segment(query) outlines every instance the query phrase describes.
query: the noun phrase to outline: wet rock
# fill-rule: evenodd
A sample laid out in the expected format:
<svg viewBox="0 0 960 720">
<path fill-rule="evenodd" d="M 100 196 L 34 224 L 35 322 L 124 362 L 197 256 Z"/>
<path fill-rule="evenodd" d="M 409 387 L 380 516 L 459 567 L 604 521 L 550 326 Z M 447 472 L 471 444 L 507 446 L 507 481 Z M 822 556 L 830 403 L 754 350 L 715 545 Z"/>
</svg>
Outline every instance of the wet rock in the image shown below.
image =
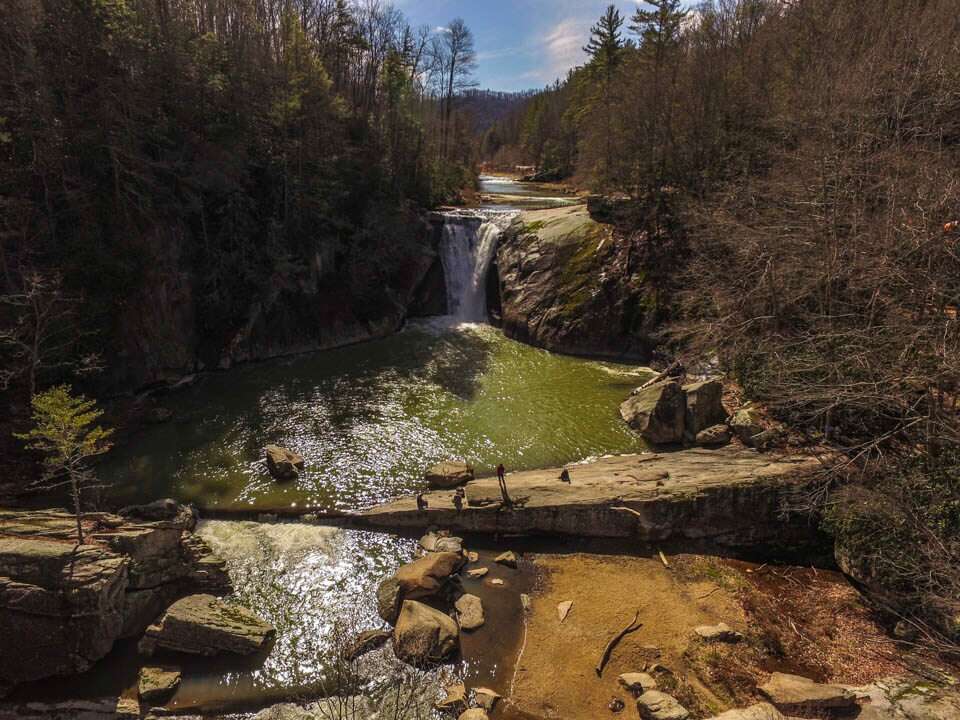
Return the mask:
<svg viewBox="0 0 960 720">
<path fill-rule="evenodd" d="M 232 592 L 232 584 L 228 571 L 226 562 L 212 551 L 208 544 L 198 535 L 191 533 L 182 536 L 180 542 L 180 553 L 187 567 L 185 579 L 188 585 L 193 589 L 202 590 L 211 594 L 224 595 Z"/>
<path fill-rule="evenodd" d="M 474 479 L 474 469 L 465 462 L 455 461 L 447 461 L 435 465 L 425 473 L 424 480 L 430 488 L 436 490 L 451 489 L 462 485 Z"/>
<path fill-rule="evenodd" d="M 139 637 L 164 611 L 177 597 L 177 587 L 165 586 L 163 587 L 128 591 L 125 596 L 124 619 L 120 637 L 127 638 Z"/>
<path fill-rule="evenodd" d="M 424 604 L 407 599 L 402 606 L 393 635 L 394 651 L 398 658 L 409 664 L 420 667 L 441 663 L 457 652 L 459 645 L 459 630 L 455 621 L 447 615 Z"/>
<path fill-rule="evenodd" d="M 499 694 L 489 688 L 481 687 L 474 690 L 474 703 L 488 713 L 492 712 L 501 698 Z"/>
<path fill-rule="evenodd" d="M 518 565 L 518 561 L 515 553 L 510 550 L 499 555 L 495 560 L 496 563 L 500 564 L 513 569 L 516 569 Z"/>
<path fill-rule="evenodd" d="M 463 554 L 463 542 L 462 538 L 449 536 L 441 533 L 429 532 L 420 539 L 419 546 L 428 552 L 449 552 L 459 554 Z"/>
<path fill-rule="evenodd" d="M 483 625 L 485 621 L 483 608 L 481 599 L 474 595 L 468 594 L 464 594 L 456 601 L 455 606 L 457 612 L 460 628 L 467 631 L 475 630 Z"/>
<path fill-rule="evenodd" d="M 348 661 L 353 661 L 362 656 L 379 648 L 387 642 L 391 637 L 391 633 L 383 630 L 368 630 L 359 634 L 345 651 L 344 656 Z"/>
<path fill-rule="evenodd" d="M 682 442 L 684 438 L 685 424 L 685 398 L 683 390 L 677 382 L 662 382 L 640 391 L 626 400 L 620 407 L 621 416 L 627 424 L 645 439 L 654 444 L 672 444 Z"/>
<path fill-rule="evenodd" d="M 695 634 L 706 643 L 736 643 L 740 642 L 745 638 L 742 634 L 734 630 L 724 623 L 713 626 L 699 626 L 694 629 Z"/>
<path fill-rule="evenodd" d="M 276 480 L 293 480 L 299 476 L 299 472 L 305 468 L 305 462 L 303 457 L 294 452 L 276 445 L 267 445 L 264 450 L 267 466 L 270 473 Z"/>
<path fill-rule="evenodd" d="M 813 710 L 853 708 L 857 704 L 854 693 L 840 686 L 817 683 L 805 677 L 782 673 L 774 673 L 769 681 L 757 689 L 781 712 L 790 714 Z"/>
<path fill-rule="evenodd" d="M 640 715 L 644 720 L 687 720 L 690 715 L 689 711 L 685 708 L 673 697 L 657 690 L 651 690 L 642 694 L 637 700 L 637 704 Z"/>
<path fill-rule="evenodd" d="M 695 440 L 697 445 L 705 447 L 719 447 L 728 444 L 732 438 L 731 432 L 727 425 L 723 424 L 719 424 L 710 427 L 697 433 Z"/>
<path fill-rule="evenodd" d="M 143 667 L 140 671 L 138 685 L 138 694 L 142 701 L 149 703 L 162 703 L 169 699 L 179 687 L 181 680 L 181 674 L 179 670 L 159 667 Z"/>
<path fill-rule="evenodd" d="M 179 516 L 182 510 L 182 506 L 175 500 L 169 498 L 165 499 L 160 499 L 147 504 L 129 506 L 122 508 L 119 512 L 120 516 L 142 520 L 151 521 L 174 520 Z"/>
<path fill-rule="evenodd" d="M 653 677 L 645 672 L 639 673 L 629 673 L 621 674 L 618 678 L 618 683 L 637 697 L 647 691 L 657 689 L 657 684 Z"/>
<path fill-rule="evenodd" d="M 478 579 L 482 578 L 488 574 L 489 568 L 483 567 L 479 568 L 471 569 L 466 571 L 467 576 L 474 579 Z"/>
<path fill-rule="evenodd" d="M 402 592 L 400 584 L 396 577 L 391 577 L 381 582 L 377 591 L 377 608 L 378 614 L 383 620 L 391 625 L 395 624 L 397 620 L 402 602 Z"/>
<path fill-rule="evenodd" d="M 211 595 L 193 595 L 179 600 L 168 609 L 159 622 L 148 628 L 139 646 L 141 652 L 149 656 L 158 650 L 210 656 L 225 653 L 244 655 L 255 653 L 263 648 L 276 633 L 273 627 L 245 608 L 229 604 Z"/>
<path fill-rule="evenodd" d="M 722 381 L 718 378 L 715 378 L 683 386 L 683 391 L 686 397 L 685 430 L 689 438 L 693 439 L 702 431 L 725 422 L 727 415 L 722 403 L 723 393 Z"/>
<path fill-rule="evenodd" d="M 784 720 L 784 716 L 773 706 L 767 703 L 759 703 L 747 708 L 730 710 L 714 717 L 710 720 Z"/>
<path fill-rule="evenodd" d="M 465 553 L 469 563 L 475 563 L 479 562 L 480 557 L 478 553 L 473 551 L 469 551 Z"/>
<path fill-rule="evenodd" d="M 486 711 L 481 708 L 473 708 L 466 711 L 459 716 L 457 720 L 489 720 L 489 717 Z"/>
<path fill-rule="evenodd" d="M 462 683 L 458 683 L 445 687 L 446 697 L 435 705 L 436 709 L 449 712 L 455 712 L 464 708 L 467 703 L 467 699 L 466 686 Z"/>
<path fill-rule="evenodd" d="M 493 579 L 489 581 L 492 586 L 501 587 L 505 585 L 505 582 L 501 579 L 496 578 L 498 579 Z"/>
</svg>

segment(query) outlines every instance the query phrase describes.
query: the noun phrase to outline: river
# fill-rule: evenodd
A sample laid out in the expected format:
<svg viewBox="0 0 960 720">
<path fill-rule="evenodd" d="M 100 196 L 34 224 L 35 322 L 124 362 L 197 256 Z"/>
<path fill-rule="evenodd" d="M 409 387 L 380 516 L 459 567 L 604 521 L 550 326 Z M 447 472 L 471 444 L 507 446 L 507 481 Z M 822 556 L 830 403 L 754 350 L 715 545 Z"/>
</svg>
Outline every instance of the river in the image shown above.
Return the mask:
<svg viewBox="0 0 960 720">
<path fill-rule="evenodd" d="M 556 466 L 598 455 L 637 451 L 642 447 L 617 416 L 618 403 L 645 377 L 632 367 L 560 356 L 510 340 L 486 323 L 486 277 L 499 235 L 516 209 L 499 202 L 477 210 L 448 213 L 442 249 L 451 316 L 412 323 L 393 337 L 360 345 L 213 374 L 167 400 L 176 420 L 147 430 L 117 452 L 101 469 L 118 499 L 131 502 L 169 496 L 207 509 L 261 511 L 288 509 L 357 510 L 420 489 L 424 470 L 438 460 L 461 457 L 486 474 L 502 461 L 510 470 Z M 236 599 L 277 626 L 277 641 L 266 656 L 238 663 L 187 662 L 183 684 L 168 707 L 179 710 L 254 708 L 295 695 L 314 695 L 326 690 L 337 627 L 364 629 L 378 623 L 374 602 L 377 584 L 415 554 L 415 540 L 301 523 L 207 520 L 198 531 L 228 563 Z M 518 634 L 515 591 L 487 608 L 488 632 L 464 640 L 464 659 L 455 673 L 476 683 L 504 689 L 505 657 Z M 139 662 L 131 643 L 124 643 L 92 672 L 61 688 L 65 694 L 97 695 L 132 690 Z M 289 447 L 304 455 L 307 468 L 295 482 L 278 484 L 268 475 L 261 455 L 267 442 Z M 499 198 L 513 194 L 519 204 L 568 202 L 536 188 L 526 197 L 520 184 L 487 177 L 483 191 Z M 516 592 L 532 579 L 513 576 Z M 477 544 L 487 562 L 494 556 Z"/>
</svg>

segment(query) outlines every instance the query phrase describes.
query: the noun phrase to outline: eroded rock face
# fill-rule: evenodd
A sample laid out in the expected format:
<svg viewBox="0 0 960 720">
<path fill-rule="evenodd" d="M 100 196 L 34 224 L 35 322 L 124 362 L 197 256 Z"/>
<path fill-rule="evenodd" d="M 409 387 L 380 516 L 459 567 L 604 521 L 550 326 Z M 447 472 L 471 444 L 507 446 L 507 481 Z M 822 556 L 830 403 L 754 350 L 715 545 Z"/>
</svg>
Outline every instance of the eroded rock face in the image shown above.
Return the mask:
<svg viewBox="0 0 960 720">
<path fill-rule="evenodd" d="M 305 462 L 303 457 L 293 451 L 274 445 L 267 445 L 264 451 L 268 470 L 275 479 L 282 481 L 294 480 L 305 467 Z"/>
<path fill-rule="evenodd" d="M 447 615 L 424 604 L 406 599 L 401 609 L 394 632 L 394 651 L 398 658 L 405 662 L 420 667 L 441 663 L 456 653 L 459 647 L 459 630 L 455 621 Z"/>
<path fill-rule="evenodd" d="M 620 407 L 621 416 L 628 425 L 651 443 L 664 445 L 683 442 L 684 437 L 686 404 L 683 390 L 678 383 L 670 381 L 660 383 L 639 391 L 626 400 Z"/>
<path fill-rule="evenodd" d="M 465 462 L 455 461 L 447 461 L 435 465 L 426 472 L 424 478 L 430 489 L 451 489 L 464 484 L 474 479 L 474 469 Z"/>
<path fill-rule="evenodd" d="M 773 673 L 770 680 L 757 688 L 779 711 L 790 714 L 813 710 L 853 708 L 856 704 L 855 694 L 840 686 L 817 683 L 805 677 L 783 673 Z"/>
<path fill-rule="evenodd" d="M 212 656 L 222 653 L 248 655 L 263 649 L 275 633 L 274 628 L 250 611 L 237 605 L 231 605 L 211 595 L 193 595 L 179 600 L 168 609 L 159 622 L 149 627 L 138 647 L 143 654 L 150 655 L 158 649 L 197 655 Z"/>
</svg>

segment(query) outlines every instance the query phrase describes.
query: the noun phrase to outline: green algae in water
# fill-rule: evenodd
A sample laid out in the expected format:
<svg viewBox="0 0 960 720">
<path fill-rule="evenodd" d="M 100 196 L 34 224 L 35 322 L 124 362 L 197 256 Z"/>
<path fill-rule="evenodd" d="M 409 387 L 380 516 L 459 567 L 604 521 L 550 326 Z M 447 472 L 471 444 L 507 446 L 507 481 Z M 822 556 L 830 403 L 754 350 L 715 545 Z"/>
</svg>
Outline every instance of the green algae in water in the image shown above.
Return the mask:
<svg viewBox="0 0 960 720">
<path fill-rule="evenodd" d="M 510 471 L 556 466 L 598 455 L 639 451 L 644 446 L 619 419 L 618 404 L 645 378 L 630 367 L 556 355 L 509 340 L 489 325 L 442 329 L 425 323 L 383 340 L 278 362 L 252 366 L 208 377 L 196 387 L 171 396 L 166 403 L 177 414 L 174 422 L 149 428 L 111 456 L 101 471 L 119 501 L 144 501 L 167 496 L 208 507 L 247 508 L 311 507 L 346 510 L 368 507 L 419 488 L 424 470 L 436 461 L 457 457 L 472 463 L 480 474 L 489 473 L 502 461 Z M 261 449 L 272 442 L 303 454 L 307 466 L 298 481 L 277 484 L 266 471 Z"/>
</svg>

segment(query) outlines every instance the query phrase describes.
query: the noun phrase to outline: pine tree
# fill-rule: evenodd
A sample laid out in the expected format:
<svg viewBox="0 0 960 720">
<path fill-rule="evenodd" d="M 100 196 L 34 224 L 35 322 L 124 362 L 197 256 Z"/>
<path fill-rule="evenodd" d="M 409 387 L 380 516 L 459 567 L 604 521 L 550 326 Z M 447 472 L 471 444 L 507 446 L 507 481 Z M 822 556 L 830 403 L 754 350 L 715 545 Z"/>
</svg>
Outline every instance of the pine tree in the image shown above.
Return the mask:
<svg viewBox="0 0 960 720">
<path fill-rule="evenodd" d="M 630 30 L 640 37 L 640 50 L 652 50 L 658 62 L 662 62 L 665 51 L 670 47 L 676 45 L 678 41 L 682 24 L 687 15 L 686 11 L 682 9 L 681 0 L 648 0 L 645 4 L 651 6 L 652 10 L 638 8 L 631 20 Z"/>
<path fill-rule="evenodd" d="M 601 67 L 611 70 L 617 66 L 622 58 L 624 43 L 621 32 L 624 20 L 617 8 L 611 4 L 598 22 L 591 29 L 591 35 L 587 45 L 582 49 L 591 56 L 593 62 L 598 63 Z"/>
</svg>

